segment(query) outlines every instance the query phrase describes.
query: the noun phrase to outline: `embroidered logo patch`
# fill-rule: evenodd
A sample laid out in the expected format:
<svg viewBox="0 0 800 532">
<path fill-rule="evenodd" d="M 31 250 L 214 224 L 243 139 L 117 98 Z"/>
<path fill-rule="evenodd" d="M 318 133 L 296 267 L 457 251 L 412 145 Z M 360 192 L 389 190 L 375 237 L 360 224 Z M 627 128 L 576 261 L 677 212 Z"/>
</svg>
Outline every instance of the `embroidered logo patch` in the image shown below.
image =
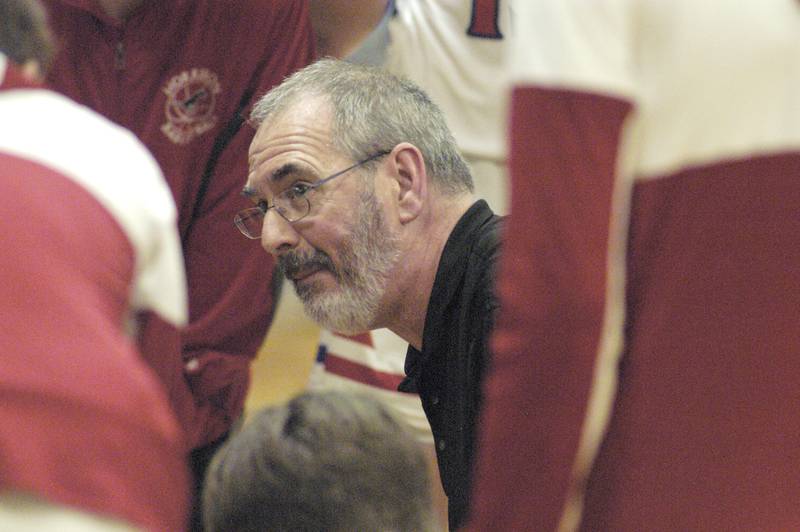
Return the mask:
<svg viewBox="0 0 800 532">
<path fill-rule="evenodd" d="M 161 127 L 162 132 L 173 142 L 177 144 L 187 144 L 200 135 L 212 128 L 217 122 L 216 108 L 217 96 L 221 91 L 219 80 L 216 74 L 205 68 L 192 68 L 175 76 L 168 81 L 163 90 L 167 97 L 165 108 L 166 121 Z"/>
</svg>

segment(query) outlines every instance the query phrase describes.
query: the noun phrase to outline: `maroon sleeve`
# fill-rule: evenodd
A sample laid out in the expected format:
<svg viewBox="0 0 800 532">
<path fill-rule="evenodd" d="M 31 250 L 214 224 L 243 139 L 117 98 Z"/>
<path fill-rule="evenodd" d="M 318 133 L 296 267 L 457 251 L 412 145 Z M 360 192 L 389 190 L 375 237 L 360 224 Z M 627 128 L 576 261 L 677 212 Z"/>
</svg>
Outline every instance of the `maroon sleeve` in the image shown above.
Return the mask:
<svg viewBox="0 0 800 532">
<path fill-rule="evenodd" d="M 204 201 L 196 212 L 184 242 L 190 305 L 190 321 L 183 338 L 183 355 L 188 381 L 196 408 L 190 438 L 195 448 L 211 442 L 223 435 L 241 414 L 249 383 L 249 366 L 263 340 L 272 316 L 273 304 L 270 286 L 274 262 L 256 241 L 244 239 L 233 226 L 232 217 L 239 210 L 247 206 L 240 192 L 246 180 L 248 166 L 247 153 L 254 131 L 244 124 L 220 154 L 208 183 Z M 242 56 L 230 60 L 251 61 L 259 65 L 252 75 L 248 92 L 250 99 L 240 109 L 245 116 L 256 98 L 290 74 L 312 61 L 314 53 L 307 3 L 299 1 L 274 1 L 267 22 L 258 34 L 245 37 L 252 42 L 248 51 L 246 45 L 239 46 L 235 55 L 242 51 Z M 256 43 L 267 43 L 268 50 Z"/>
<path fill-rule="evenodd" d="M 218 440 L 241 414 L 249 380 L 249 366 L 264 338 L 274 310 L 270 289 L 273 261 L 259 245 L 242 237 L 232 224 L 234 214 L 248 205 L 240 193 L 247 176 L 247 151 L 254 132 L 237 118 L 247 114 L 255 99 L 297 69 L 311 62 L 315 54 L 306 0 L 239 0 L 227 3 L 214 0 L 176 0 L 170 4 L 172 16 L 164 18 L 162 9 L 152 2 L 122 28 L 108 21 L 93 1 L 46 0 L 50 18 L 61 48 L 47 79 L 56 88 L 135 132 L 157 159 L 176 199 L 189 287 L 190 322 L 183 334 L 151 315 L 145 318 L 141 338 L 143 355 L 162 380 L 193 448 Z M 183 93 L 172 94 L 168 89 L 173 81 L 198 73 L 220 85 L 213 105 L 213 129 L 186 136 L 185 143 L 165 134 L 169 125 L 186 134 L 186 124 L 174 124 L 174 107 Z M 117 70 L 117 50 L 125 49 L 124 65 Z"/>
<path fill-rule="evenodd" d="M 485 384 L 485 407 L 482 418 L 471 530 L 555 530 L 562 513 L 581 433 L 603 321 L 606 280 L 606 258 L 617 147 L 622 123 L 631 105 L 605 96 L 557 90 L 517 88 L 513 94 L 510 154 L 512 201 L 498 281 L 501 306 L 493 339 L 493 362 Z"/>
</svg>

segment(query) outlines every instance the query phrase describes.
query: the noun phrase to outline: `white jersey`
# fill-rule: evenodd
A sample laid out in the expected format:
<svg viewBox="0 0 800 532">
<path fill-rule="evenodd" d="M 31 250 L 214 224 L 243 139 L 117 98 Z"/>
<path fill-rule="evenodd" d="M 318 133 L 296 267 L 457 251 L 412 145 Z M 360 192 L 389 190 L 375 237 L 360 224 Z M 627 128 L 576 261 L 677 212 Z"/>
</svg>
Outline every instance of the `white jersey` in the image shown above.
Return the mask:
<svg viewBox="0 0 800 532">
<path fill-rule="evenodd" d="M 506 56 L 512 38 L 511 17 L 511 0 L 396 0 L 396 13 L 388 24 L 389 40 L 385 66 L 390 72 L 409 79 L 420 85 L 444 113 L 448 125 L 465 157 L 472 167 L 477 195 L 487 200 L 494 211 L 502 215 L 507 211 L 506 142 L 506 122 L 508 95 Z"/>
<path fill-rule="evenodd" d="M 0 216 L 3 220 L 0 295 L 2 314 L 0 330 L 0 493 L 0 530 L 126 530 L 129 523 L 143 530 L 177 530 L 183 528 L 189 491 L 185 439 L 162 387 L 123 328 L 131 311 L 153 311 L 177 326 L 187 323 L 186 283 L 173 199 L 156 161 L 133 134 L 74 101 L 33 84 L 0 53 Z"/>
<path fill-rule="evenodd" d="M 503 310 L 494 330 L 492 364 L 485 381 L 471 530 L 588 530 L 800 530 L 800 420 L 796 402 L 800 367 L 798 327 L 800 243 L 800 4 L 797 0 L 725 1 L 721 0 L 525 0 L 517 4 L 521 31 L 512 58 L 515 82 L 510 141 L 513 205 L 497 288 Z"/>
<path fill-rule="evenodd" d="M 433 444 L 433 439 L 430 428 L 418 395 L 396 391 L 404 376 L 404 364 L 408 343 L 387 329 L 380 329 L 354 336 L 346 336 L 323 330 L 321 334 L 317 360 L 312 369 L 310 380 L 310 389 L 349 389 L 368 394 L 388 404 L 409 426 L 417 436 L 418 441 Z"/>
</svg>

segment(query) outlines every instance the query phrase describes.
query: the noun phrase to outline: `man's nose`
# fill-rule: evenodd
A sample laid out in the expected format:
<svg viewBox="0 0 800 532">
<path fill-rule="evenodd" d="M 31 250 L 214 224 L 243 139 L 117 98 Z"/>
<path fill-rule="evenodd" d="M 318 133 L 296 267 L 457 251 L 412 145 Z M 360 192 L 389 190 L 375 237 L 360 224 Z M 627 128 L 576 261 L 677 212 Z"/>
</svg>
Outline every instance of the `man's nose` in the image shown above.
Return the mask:
<svg viewBox="0 0 800 532">
<path fill-rule="evenodd" d="M 277 257 L 286 252 L 291 250 L 297 246 L 300 237 L 293 225 L 284 218 L 274 209 L 268 209 L 264 216 L 261 240 L 262 247 L 268 252 Z"/>
</svg>

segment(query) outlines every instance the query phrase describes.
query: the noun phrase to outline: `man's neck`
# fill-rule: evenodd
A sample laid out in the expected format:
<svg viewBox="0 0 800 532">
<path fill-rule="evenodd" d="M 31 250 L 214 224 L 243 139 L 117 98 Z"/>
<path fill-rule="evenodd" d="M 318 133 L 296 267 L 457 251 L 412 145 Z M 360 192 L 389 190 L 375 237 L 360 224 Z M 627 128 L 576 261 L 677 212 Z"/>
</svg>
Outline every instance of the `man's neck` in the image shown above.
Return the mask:
<svg viewBox="0 0 800 532">
<path fill-rule="evenodd" d="M 98 4 L 105 13 L 112 18 L 119 21 L 124 22 L 140 7 L 144 0 L 97 0 Z"/>
<path fill-rule="evenodd" d="M 443 250 L 455 226 L 463 215 L 476 200 L 472 195 L 465 195 L 438 204 L 437 208 L 427 213 L 415 222 L 417 226 L 408 228 L 412 239 L 392 277 L 392 285 L 388 288 L 387 299 L 396 302 L 388 310 L 388 318 L 385 326 L 417 349 L 421 350 L 427 311 L 430 298 Z"/>
</svg>

